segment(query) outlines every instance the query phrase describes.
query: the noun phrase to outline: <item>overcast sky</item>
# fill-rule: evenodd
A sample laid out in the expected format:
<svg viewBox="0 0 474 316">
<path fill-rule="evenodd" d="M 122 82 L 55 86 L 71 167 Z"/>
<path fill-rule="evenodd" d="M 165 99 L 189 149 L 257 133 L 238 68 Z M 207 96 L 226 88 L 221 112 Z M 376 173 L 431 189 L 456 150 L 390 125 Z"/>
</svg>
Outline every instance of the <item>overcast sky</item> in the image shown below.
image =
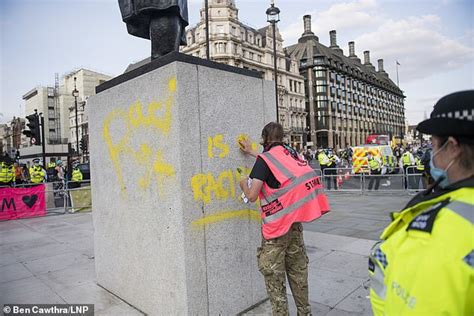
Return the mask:
<svg viewBox="0 0 474 316">
<path fill-rule="evenodd" d="M 296 43 L 303 30 L 302 15 L 311 14 L 313 31 L 322 43 L 329 47 L 329 30 L 337 29 L 337 42 L 347 56 L 349 41 L 355 41 L 357 55 L 363 60 L 363 51 L 370 50 L 372 64 L 376 65 L 379 58 L 384 59 L 385 69 L 396 83 L 395 60 L 400 62 L 399 73 L 400 87 L 406 94 L 406 115 L 411 125 L 422 120 L 425 112 L 429 115 L 434 104 L 440 97 L 450 92 L 474 88 L 474 1 L 434 0 L 384 1 L 380 0 L 330 1 L 304 0 L 276 0 L 276 4 L 281 10 L 279 28 L 283 35 L 285 47 Z M 15 115 L 24 116 L 24 102 L 21 96 L 38 85 L 53 85 L 55 72 L 62 75 L 74 69 L 86 68 L 113 76 L 121 74 L 129 63 L 141 60 L 150 54 L 150 42 L 127 34 L 125 25 L 121 20 L 117 0 L 0 0 L 0 56 L 1 60 L 0 121 L 5 122 Z M 267 24 L 265 12 L 271 1 L 236 0 L 240 21 L 259 29 Z M 190 25 L 197 24 L 200 10 L 203 0 L 188 0 Z"/>
</svg>

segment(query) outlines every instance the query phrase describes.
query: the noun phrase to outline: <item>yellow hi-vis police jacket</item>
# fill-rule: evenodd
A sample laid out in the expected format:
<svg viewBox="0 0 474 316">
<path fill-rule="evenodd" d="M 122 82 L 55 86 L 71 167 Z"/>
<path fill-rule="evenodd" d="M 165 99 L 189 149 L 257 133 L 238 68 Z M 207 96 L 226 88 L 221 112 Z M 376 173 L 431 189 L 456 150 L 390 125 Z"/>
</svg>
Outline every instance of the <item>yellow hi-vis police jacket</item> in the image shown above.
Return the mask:
<svg viewBox="0 0 474 316">
<path fill-rule="evenodd" d="M 437 315 L 470 316 L 474 314 L 474 177 L 472 177 L 452 185 L 444 190 L 427 195 L 427 192 L 423 192 L 413 199 L 403 211 L 393 214 L 394 221 L 382 232 L 381 241 L 373 246 L 369 259 L 369 274 L 371 278 L 370 297 L 374 316 L 383 315 L 425 315 L 433 316 Z"/>
</svg>

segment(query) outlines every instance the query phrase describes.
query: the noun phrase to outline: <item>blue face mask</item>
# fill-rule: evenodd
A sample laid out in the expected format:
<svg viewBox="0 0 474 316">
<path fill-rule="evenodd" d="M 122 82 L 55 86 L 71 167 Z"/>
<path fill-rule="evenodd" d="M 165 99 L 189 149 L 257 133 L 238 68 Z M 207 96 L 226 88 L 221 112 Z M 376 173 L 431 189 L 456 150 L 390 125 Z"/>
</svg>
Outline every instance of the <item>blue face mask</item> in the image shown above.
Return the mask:
<svg viewBox="0 0 474 316">
<path fill-rule="evenodd" d="M 436 155 L 447 145 L 447 141 L 435 152 L 431 151 L 430 160 L 430 173 L 433 178 L 436 182 L 439 181 L 439 185 L 442 189 L 443 188 L 447 187 L 450 183 L 449 182 L 448 175 L 447 171 L 451 165 L 454 161 L 454 160 L 450 162 L 445 170 L 435 167 L 433 158 Z"/>
</svg>

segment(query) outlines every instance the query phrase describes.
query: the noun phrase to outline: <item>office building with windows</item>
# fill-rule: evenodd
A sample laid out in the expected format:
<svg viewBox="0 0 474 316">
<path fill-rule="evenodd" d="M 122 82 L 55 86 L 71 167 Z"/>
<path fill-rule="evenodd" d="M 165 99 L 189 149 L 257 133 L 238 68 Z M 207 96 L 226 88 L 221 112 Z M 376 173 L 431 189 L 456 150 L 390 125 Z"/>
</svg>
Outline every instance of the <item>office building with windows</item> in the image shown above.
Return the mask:
<svg viewBox="0 0 474 316">
<path fill-rule="evenodd" d="M 76 121 L 75 100 L 72 94 L 74 87 L 74 77 L 77 78 L 76 82 L 78 108 L 77 114 L 78 118 L 78 135 L 79 141 L 83 138 L 88 140 L 88 124 L 86 103 L 88 96 L 95 94 L 95 87 L 104 82 L 111 79 L 110 76 L 89 70 L 85 69 L 78 69 L 70 72 L 62 77 L 62 83 L 56 74 L 55 86 L 41 86 L 35 87 L 22 96 L 25 103 L 25 116 L 35 113 L 35 109 L 44 119 L 44 137 L 46 140 L 46 152 L 51 153 L 57 152 L 62 153 L 67 152 L 67 143 L 70 142 L 73 149 L 77 151 L 79 146 L 76 141 Z M 40 146 L 31 146 L 29 139 L 25 139 L 22 147 L 28 147 L 21 153 L 28 155 L 36 154 L 41 151 Z"/>
<path fill-rule="evenodd" d="M 373 66 L 370 60 L 370 52 L 365 50 L 363 63 L 355 54 L 355 42 L 349 42 L 349 55 L 345 56 L 342 49 L 337 45 L 336 31 L 330 31 L 330 47 L 320 44 L 318 37 L 311 31 L 311 15 L 304 15 L 304 32 L 296 44 L 285 48 L 285 52 L 291 57 L 299 61 L 299 71 L 304 77 L 306 96 L 306 111 L 308 112 L 309 138 L 317 147 L 329 148 L 341 148 L 363 144 L 367 136 L 372 134 L 403 135 L 405 126 L 404 103 L 403 91 L 390 79 L 383 66 L 383 59 L 378 59 L 378 70 Z"/>
</svg>

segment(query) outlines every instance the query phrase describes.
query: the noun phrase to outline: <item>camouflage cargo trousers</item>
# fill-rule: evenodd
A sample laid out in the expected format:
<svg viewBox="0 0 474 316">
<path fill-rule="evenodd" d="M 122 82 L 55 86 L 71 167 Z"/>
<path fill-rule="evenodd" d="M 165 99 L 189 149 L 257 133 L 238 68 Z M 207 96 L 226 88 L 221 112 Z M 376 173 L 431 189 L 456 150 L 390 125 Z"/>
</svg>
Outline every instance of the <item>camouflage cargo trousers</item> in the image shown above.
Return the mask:
<svg viewBox="0 0 474 316">
<path fill-rule="evenodd" d="M 311 310 L 308 298 L 308 259 L 303 238 L 303 228 L 301 223 L 294 223 L 287 234 L 277 238 L 269 240 L 262 239 L 262 245 L 257 250 L 257 254 L 258 266 L 265 279 L 266 289 L 270 299 L 272 307 L 273 315 L 289 315 L 286 291 L 286 276 L 288 276 L 289 284 L 297 307 L 298 315 L 311 315 Z"/>
</svg>

